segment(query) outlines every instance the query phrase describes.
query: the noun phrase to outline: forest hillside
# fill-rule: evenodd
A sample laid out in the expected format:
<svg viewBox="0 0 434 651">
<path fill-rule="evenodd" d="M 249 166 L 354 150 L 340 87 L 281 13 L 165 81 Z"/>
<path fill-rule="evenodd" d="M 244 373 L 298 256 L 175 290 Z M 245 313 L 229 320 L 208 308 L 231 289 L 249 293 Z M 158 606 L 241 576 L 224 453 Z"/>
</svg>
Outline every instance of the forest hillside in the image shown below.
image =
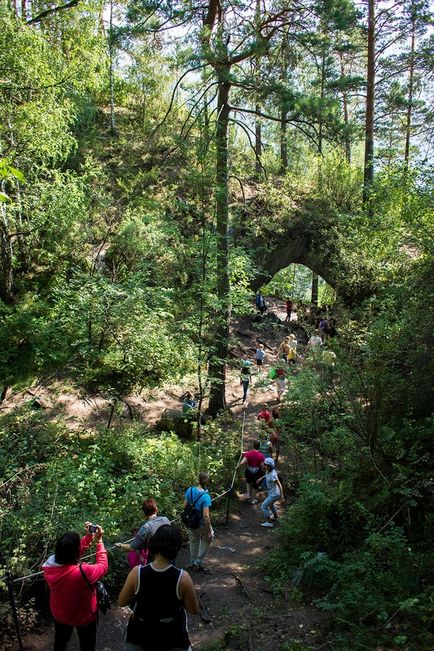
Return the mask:
<svg viewBox="0 0 434 651">
<path fill-rule="evenodd" d="M 359 4 L 350 0 L 158 2 L 151 0 L 68 0 L 6 0 L 0 4 L 0 582 L 1 649 L 19 649 L 40 634 L 51 649 L 52 627 L 40 568 L 63 532 L 82 529 L 88 519 L 101 524 L 110 543 L 128 539 L 141 520 L 142 499 L 154 497 L 162 514 L 178 519 L 186 489 L 202 470 L 209 473 L 211 495 L 230 492 L 230 514 L 224 500 L 216 500 L 210 515 L 217 528 L 216 557 L 209 550 L 210 565 L 216 574 L 208 590 L 221 610 L 202 599 L 203 630 L 193 624 L 192 642 L 197 650 L 307 651 L 311 649 L 428 651 L 434 647 L 433 481 L 433 127 L 433 13 L 426 0 L 368 0 Z M 265 403 L 279 409 L 272 430 L 281 442 L 277 465 L 286 499 L 272 528 L 260 530 L 260 507 L 246 508 L 243 470 L 235 471 L 242 450 L 271 431 L 255 418 Z M 111 549 L 106 581 L 114 601 L 128 573 L 124 557 Z M 246 545 L 230 580 L 222 572 L 247 526 Z M 97 648 L 122 649 L 112 627 Z M 197 402 L 191 415 L 181 414 L 188 390 Z M 241 403 L 245 373 L 252 375 L 245 403 Z M 208 578 L 192 575 L 200 595 Z M 265 351 L 263 367 L 256 365 L 257 349 Z M 275 625 L 273 636 L 254 636 Z M 271 620 L 262 596 L 278 619 Z"/>
</svg>

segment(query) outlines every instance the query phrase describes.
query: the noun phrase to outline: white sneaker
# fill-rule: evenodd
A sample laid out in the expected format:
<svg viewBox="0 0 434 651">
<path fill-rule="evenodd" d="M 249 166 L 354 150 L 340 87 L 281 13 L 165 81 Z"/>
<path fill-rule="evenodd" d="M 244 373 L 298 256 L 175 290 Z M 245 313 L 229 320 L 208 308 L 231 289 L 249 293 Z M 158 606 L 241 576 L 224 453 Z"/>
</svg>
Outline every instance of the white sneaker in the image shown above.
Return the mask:
<svg viewBox="0 0 434 651">
<path fill-rule="evenodd" d="M 263 522 L 265 523 L 261 523 L 260 526 L 269 528 L 273 528 L 273 524 L 270 522 Z"/>
</svg>

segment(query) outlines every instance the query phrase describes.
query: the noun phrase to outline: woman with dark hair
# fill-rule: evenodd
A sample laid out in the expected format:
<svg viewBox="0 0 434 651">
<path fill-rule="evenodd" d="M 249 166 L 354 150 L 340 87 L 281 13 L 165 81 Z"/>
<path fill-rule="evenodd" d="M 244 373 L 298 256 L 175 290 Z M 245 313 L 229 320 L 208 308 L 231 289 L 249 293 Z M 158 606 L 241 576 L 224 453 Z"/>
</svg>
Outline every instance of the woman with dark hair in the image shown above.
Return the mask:
<svg viewBox="0 0 434 651">
<path fill-rule="evenodd" d="M 115 543 L 116 547 L 128 552 L 128 561 L 131 569 L 138 565 L 145 565 L 148 561 L 150 540 L 160 526 L 170 524 L 170 522 L 167 517 L 158 515 L 158 507 L 154 498 L 150 498 L 143 501 L 142 507 L 145 517 L 145 522 L 142 523 L 131 543 Z"/>
<path fill-rule="evenodd" d="M 96 642 L 96 629 L 98 608 L 95 590 L 91 589 L 89 585 L 98 581 L 108 570 L 107 552 L 102 541 L 103 530 L 100 526 L 85 522 L 86 535 L 80 540 L 78 533 L 71 531 L 64 534 L 57 542 L 54 555 L 50 556 L 42 567 L 45 579 L 50 589 L 50 607 L 55 623 L 55 632 L 54 651 L 64 651 L 75 627 L 79 638 L 81 651 L 94 651 Z M 94 564 L 80 563 L 80 558 L 94 540 L 96 544 L 96 560 Z M 90 527 L 94 527 L 95 531 L 91 533 Z"/>
<path fill-rule="evenodd" d="M 182 538 L 179 529 L 172 525 L 162 525 L 154 534 L 150 543 L 151 553 L 155 555 L 154 561 L 147 565 L 134 568 L 129 574 L 119 595 L 118 602 L 121 607 L 126 606 L 134 600 L 133 613 L 129 621 L 127 629 L 125 651 L 157 650 L 162 651 L 191 651 L 187 628 L 186 611 L 193 615 L 199 613 L 199 605 L 194 585 L 188 572 L 174 566 L 173 562 L 182 544 Z"/>
</svg>

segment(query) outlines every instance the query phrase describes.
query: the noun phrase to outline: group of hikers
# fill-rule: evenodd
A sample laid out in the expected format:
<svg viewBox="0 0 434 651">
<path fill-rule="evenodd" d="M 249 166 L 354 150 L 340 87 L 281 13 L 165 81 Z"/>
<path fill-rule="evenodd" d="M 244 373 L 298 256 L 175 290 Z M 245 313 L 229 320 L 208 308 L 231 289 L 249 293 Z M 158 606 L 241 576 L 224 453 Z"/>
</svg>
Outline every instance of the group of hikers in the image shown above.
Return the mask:
<svg viewBox="0 0 434 651">
<path fill-rule="evenodd" d="M 142 508 L 145 519 L 134 532 L 134 536 L 129 543 L 115 543 L 116 548 L 125 552 L 130 571 L 118 596 L 118 605 L 132 607 L 125 634 L 125 651 L 142 651 L 146 649 L 157 649 L 161 651 L 191 651 L 186 613 L 195 614 L 200 613 L 200 604 L 193 581 L 188 571 L 177 567 L 175 561 L 182 544 L 182 532 L 167 517 L 160 515 L 156 501 L 153 497 L 143 500 Z M 54 651 L 65 651 L 75 627 L 78 634 L 81 651 L 95 651 L 98 614 L 97 584 L 108 571 L 108 556 L 103 541 L 103 528 L 99 525 L 86 521 L 84 537 L 73 531 L 65 533 L 57 542 L 54 553 L 42 566 L 44 577 L 50 589 L 50 606 L 55 625 Z M 282 483 L 276 469 L 280 447 L 280 407 L 270 408 L 264 403 L 257 416 L 258 430 L 249 450 L 243 452 L 237 467 L 244 469 L 246 484 L 246 503 L 254 505 L 258 503 L 258 491 L 265 490 L 266 495 L 260 506 L 264 521 L 259 525 L 271 529 L 279 517 L 275 505 L 278 500 L 284 505 L 284 493 Z M 214 537 L 210 514 L 212 500 L 208 489 L 209 479 L 208 473 L 200 471 L 196 485 L 188 487 L 184 495 L 182 520 L 187 526 L 190 556 L 189 570 L 205 574 L 210 571 L 204 562 Z M 277 361 L 267 374 L 275 382 L 278 402 L 286 388 L 286 371 L 298 358 L 296 335 L 290 334 L 282 341 L 277 350 Z M 323 346 L 336 332 L 336 325 L 332 320 L 321 319 L 318 334 L 313 334 L 307 345 L 312 348 Z M 251 373 L 252 361 L 244 360 L 241 367 L 242 401 L 246 401 L 252 377 Z M 188 418 L 195 418 L 198 413 L 198 406 L 191 392 L 184 395 L 183 414 Z M 260 374 L 266 359 L 265 345 L 260 341 L 255 352 L 256 365 Z M 81 562 L 82 557 L 92 544 L 96 546 L 94 563 Z M 286 302 L 287 320 L 291 319 L 292 301 Z M 256 304 L 260 311 L 267 308 L 264 300 Z"/>
<path fill-rule="evenodd" d="M 287 378 L 288 372 L 298 361 L 302 359 L 297 350 L 297 339 L 295 335 L 291 334 L 282 341 L 277 350 L 277 359 L 268 371 L 267 378 L 274 381 L 277 397 L 277 401 L 280 402 L 287 387 Z M 244 404 L 247 399 L 249 390 L 253 381 L 253 376 L 252 372 L 253 362 L 247 359 L 241 361 L 240 378 L 240 383 L 243 392 L 241 400 Z M 333 363 L 335 358 L 335 353 L 325 348 L 320 334 L 313 334 L 310 338 L 307 345 L 307 350 L 317 351 L 322 350 L 323 361 Z M 257 374 L 260 375 L 265 362 L 265 354 L 264 345 L 260 342 L 256 351 L 255 357 L 258 368 Z"/>
<path fill-rule="evenodd" d="M 141 651 L 152 649 L 163 651 L 191 651 L 186 613 L 197 614 L 201 609 L 193 581 L 188 571 L 175 566 L 175 561 L 182 544 L 182 535 L 180 529 L 159 513 L 155 498 L 144 499 L 142 507 L 145 518 L 130 543 L 115 543 L 115 547 L 126 553 L 130 571 L 118 596 L 118 606 L 130 606 L 131 612 L 125 632 L 125 651 Z M 50 606 L 55 628 L 54 651 L 62 651 L 66 649 L 75 628 L 77 632 L 81 651 L 95 651 L 98 614 L 97 585 L 108 571 L 108 555 L 103 542 L 103 527 L 87 521 L 84 526 L 85 534 L 82 538 L 74 531 L 67 532 L 57 540 L 54 552 L 41 567 L 50 590 Z M 185 490 L 183 507 L 184 511 L 194 509 L 198 518 L 193 528 L 188 528 L 190 557 L 189 570 L 206 574 L 211 571 L 203 563 L 214 537 L 210 514 L 212 500 L 208 489 L 210 476 L 205 472 L 199 472 L 197 484 Z M 257 502 L 256 494 L 263 482 L 268 494 L 260 506 L 265 519 L 261 526 L 272 527 L 277 518 L 275 502 L 283 497 L 283 489 L 275 468 L 275 461 L 261 452 L 259 440 L 253 442 L 252 450 L 244 452 L 238 467 L 245 466 L 248 499 L 252 504 Z M 96 546 L 94 563 L 82 562 L 82 557 L 92 544 Z"/>
</svg>

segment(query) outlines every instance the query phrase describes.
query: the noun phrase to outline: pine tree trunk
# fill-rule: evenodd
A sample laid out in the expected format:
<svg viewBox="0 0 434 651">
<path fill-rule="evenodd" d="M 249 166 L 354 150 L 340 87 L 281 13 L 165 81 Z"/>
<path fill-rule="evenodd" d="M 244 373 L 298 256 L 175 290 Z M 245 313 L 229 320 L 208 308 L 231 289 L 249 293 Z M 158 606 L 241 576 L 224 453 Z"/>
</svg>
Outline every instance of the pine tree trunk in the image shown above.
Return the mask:
<svg viewBox="0 0 434 651">
<path fill-rule="evenodd" d="M 8 224 L 6 210 L 6 208 L 3 204 L 0 208 L 0 299 L 7 304 L 11 304 L 14 302 L 13 289 L 13 259 L 12 240 L 9 234 Z"/>
<path fill-rule="evenodd" d="M 349 122 L 348 97 L 346 91 L 342 91 L 342 97 L 343 113 L 345 128 L 345 135 L 344 139 L 345 147 L 345 157 L 347 162 L 351 164 L 351 145 L 350 138 L 348 130 Z M 343 77 L 345 76 L 344 55 L 340 52 L 341 76 Z"/>
<path fill-rule="evenodd" d="M 260 177 L 262 169 L 261 161 L 262 149 L 262 139 L 261 124 L 259 116 L 256 116 L 255 123 L 255 177 L 258 181 Z M 256 105 L 255 110 L 260 111 L 259 105 Z"/>
<path fill-rule="evenodd" d="M 109 75 L 110 97 L 110 132 L 112 136 L 116 136 L 117 134 L 115 119 L 114 85 L 114 53 L 113 30 L 113 0 L 111 0 L 110 5 L 109 32 Z"/>
<path fill-rule="evenodd" d="M 368 202 L 373 181 L 374 175 L 374 102 L 375 76 L 375 0 L 368 0 L 368 38 L 367 77 L 366 111 L 365 118 L 365 146 L 364 169 L 364 176 L 363 199 L 364 203 Z"/>
<path fill-rule="evenodd" d="M 416 33 L 415 25 L 416 23 L 414 15 L 412 18 L 411 45 L 410 56 L 409 81 L 408 88 L 408 102 L 406 118 L 405 137 L 405 149 L 404 160 L 405 168 L 407 169 L 409 164 L 412 121 L 413 95 L 414 95 L 414 63 L 415 41 L 415 31 Z"/>
<path fill-rule="evenodd" d="M 287 125 L 286 121 L 287 117 L 287 110 L 284 105 L 284 101 L 282 101 L 281 113 L 280 134 L 280 174 L 283 175 L 286 173 L 288 166 L 288 159 L 287 136 Z"/>
<path fill-rule="evenodd" d="M 221 410 L 226 408 L 225 394 L 226 362 L 228 343 L 230 308 L 230 292 L 228 264 L 229 260 L 228 225 L 229 214 L 228 205 L 228 122 L 230 109 L 228 101 L 229 97 L 230 85 L 228 80 L 230 68 L 226 66 L 218 69 L 219 81 L 217 111 L 216 141 L 216 199 L 217 243 L 217 292 L 219 307 L 214 326 L 214 344 L 209 365 L 209 377 L 211 384 L 209 406 L 208 410 L 211 415 L 215 415 Z"/>
</svg>

